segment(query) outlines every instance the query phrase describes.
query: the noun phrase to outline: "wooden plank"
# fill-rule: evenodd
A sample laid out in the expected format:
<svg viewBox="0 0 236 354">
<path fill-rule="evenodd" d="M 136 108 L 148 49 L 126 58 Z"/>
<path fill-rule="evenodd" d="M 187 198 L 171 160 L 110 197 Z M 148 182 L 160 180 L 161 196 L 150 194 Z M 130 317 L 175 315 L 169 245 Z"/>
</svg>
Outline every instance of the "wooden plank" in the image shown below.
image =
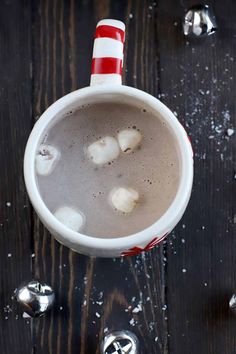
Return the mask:
<svg viewBox="0 0 236 354">
<path fill-rule="evenodd" d="M 177 1 L 167 0 L 159 2 L 158 32 L 161 70 L 161 98 L 171 109 L 177 113 L 180 120 L 187 128 L 192 140 L 195 153 L 195 179 L 191 201 L 184 218 L 168 242 L 168 303 L 169 353 L 235 353 L 235 342 L 236 322 L 228 308 L 228 301 L 235 288 L 236 236 L 233 218 L 235 211 L 235 135 L 229 137 L 225 134 L 228 128 L 235 127 L 235 91 L 236 49 L 235 45 L 236 29 L 235 19 L 236 3 L 232 0 L 223 2 L 211 1 L 218 20 L 219 30 L 217 34 L 204 40 L 190 41 L 183 37 L 180 20 L 186 8 L 195 2 L 189 1 Z"/>
<path fill-rule="evenodd" d="M 22 170 L 24 149 L 31 126 L 31 76 L 30 72 L 31 66 L 31 10 L 30 1 L 21 1 L 1 1 L 0 22 L 0 79 L 0 163 L 1 167 L 0 180 L 0 196 L 1 200 L 0 217 L 0 315 L 0 352 L 6 354 L 31 353 L 32 346 L 31 341 L 31 330 L 30 321 L 23 319 L 12 298 L 14 290 L 23 281 L 31 278 L 32 251 L 31 246 L 31 211 L 25 189 Z"/>
<path fill-rule="evenodd" d="M 38 321 L 35 328 L 35 340 L 37 353 L 78 353 L 83 354 L 99 353 L 99 342 L 103 336 L 105 328 L 112 329 L 130 329 L 139 336 L 145 353 L 161 354 L 166 352 L 165 283 L 163 257 L 163 246 L 145 255 L 123 260 L 113 260 L 91 259 L 76 254 L 61 246 L 51 238 L 35 216 L 35 275 L 52 284 L 57 294 L 56 306 L 50 315 Z M 128 1 L 112 2 L 90 1 L 78 2 L 71 0 L 66 2 L 60 1 L 40 1 L 34 4 L 34 108 L 34 115 L 38 116 L 55 100 L 64 94 L 77 88 L 88 85 L 89 79 L 94 30 L 98 20 L 105 17 L 119 18 L 127 23 L 126 61 L 125 82 L 131 84 L 156 95 L 158 85 L 157 64 L 156 12 L 151 13 L 148 1 Z M 143 311 L 135 316 L 130 310 L 141 300 L 143 304 Z M 128 306 L 132 307 L 126 312 Z"/>
</svg>

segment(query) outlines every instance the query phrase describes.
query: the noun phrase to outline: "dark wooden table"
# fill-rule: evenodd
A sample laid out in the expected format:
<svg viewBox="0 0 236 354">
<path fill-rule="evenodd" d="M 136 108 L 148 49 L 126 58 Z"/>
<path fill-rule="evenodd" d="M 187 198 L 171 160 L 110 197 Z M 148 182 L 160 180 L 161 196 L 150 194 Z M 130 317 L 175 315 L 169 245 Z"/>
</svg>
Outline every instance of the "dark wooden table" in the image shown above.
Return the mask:
<svg viewBox="0 0 236 354">
<path fill-rule="evenodd" d="M 159 0 L 155 2 L 143 0 L 79 0 L 32 1 L 28 0 L 2 0 L 0 14 L 0 237 L 0 354 L 98 354 L 100 341 L 107 330 L 118 329 L 130 329 L 139 337 L 144 354 L 232 354 L 236 353 L 236 319 L 228 309 L 228 300 L 236 288 L 236 268 L 235 151 L 235 134 L 228 138 L 226 130 L 235 127 L 236 107 L 236 4 L 235 0 L 209 1 L 213 6 L 218 20 L 219 30 L 215 35 L 206 39 L 193 42 L 184 38 L 181 28 L 181 19 L 186 8 L 195 2 L 185 0 Z M 51 103 L 66 93 L 89 84 L 90 65 L 95 25 L 99 19 L 108 17 L 124 20 L 127 27 L 124 80 L 126 84 L 142 89 L 159 98 L 173 110 L 190 133 L 195 153 L 195 178 L 191 202 L 181 222 L 164 243 L 150 252 L 136 257 L 121 259 L 92 259 L 76 254 L 54 241 L 33 212 L 26 194 L 22 172 L 22 161 L 26 141 L 34 122 Z M 14 289 L 23 281 L 38 278 L 51 284 L 56 292 L 56 303 L 52 312 L 43 318 L 35 320 L 25 319 L 12 299 Z M 144 309 L 136 315 L 132 310 L 141 301 Z"/>
</svg>

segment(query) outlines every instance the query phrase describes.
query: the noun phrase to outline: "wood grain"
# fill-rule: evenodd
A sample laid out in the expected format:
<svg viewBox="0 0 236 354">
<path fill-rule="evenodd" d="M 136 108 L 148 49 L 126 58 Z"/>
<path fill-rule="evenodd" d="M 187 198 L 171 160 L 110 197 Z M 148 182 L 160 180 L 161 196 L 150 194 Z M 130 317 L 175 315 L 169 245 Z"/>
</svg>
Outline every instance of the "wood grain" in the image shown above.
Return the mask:
<svg viewBox="0 0 236 354">
<path fill-rule="evenodd" d="M 212 5 L 217 17 L 219 29 L 215 35 L 204 40 L 194 41 L 186 40 L 182 34 L 179 19 L 185 8 L 195 3 L 190 1 L 168 1 L 159 3 L 159 18 L 165 18 L 164 22 L 158 21 L 159 44 L 161 71 L 161 88 L 162 100 L 177 113 L 180 120 L 186 127 L 191 137 L 195 154 L 195 179 L 191 201 L 184 218 L 174 232 L 173 237 L 168 243 L 167 299 L 168 303 L 169 351 L 174 354 L 181 353 L 235 353 L 235 340 L 236 322 L 228 308 L 228 301 L 235 288 L 236 234 L 233 219 L 235 211 L 235 182 L 234 178 L 235 160 L 235 135 L 227 137 L 226 130 L 235 126 L 235 72 L 236 68 L 235 59 L 236 52 L 234 42 L 236 34 L 236 26 L 231 14 L 236 12 L 236 3 L 232 1 L 221 2 L 211 1 Z"/>
<path fill-rule="evenodd" d="M 30 75 L 31 55 L 31 20 L 30 1 L 19 2 L 15 1 L 2 1 L 0 15 L 0 108 L 0 163 L 1 167 L 0 180 L 0 259 L 1 266 L 0 277 L 0 352 L 6 354 L 19 354 L 19 347 L 26 354 L 31 346 L 31 331 L 30 322 L 23 319 L 12 299 L 15 288 L 23 281 L 31 278 L 32 249 L 31 228 L 31 212 L 24 186 L 22 168 L 23 155 L 27 137 L 30 131 L 32 122 L 31 103 L 31 79 Z"/>
</svg>

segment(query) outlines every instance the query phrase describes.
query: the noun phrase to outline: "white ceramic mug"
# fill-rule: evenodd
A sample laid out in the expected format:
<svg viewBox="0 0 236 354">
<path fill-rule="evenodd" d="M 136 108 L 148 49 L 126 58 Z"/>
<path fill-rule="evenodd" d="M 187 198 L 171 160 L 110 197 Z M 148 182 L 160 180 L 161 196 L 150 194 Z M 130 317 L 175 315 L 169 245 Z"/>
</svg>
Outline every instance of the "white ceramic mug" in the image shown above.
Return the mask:
<svg viewBox="0 0 236 354">
<path fill-rule="evenodd" d="M 24 172 L 26 187 L 33 206 L 42 222 L 57 240 L 75 251 L 86 255 L 104 257 L 116 257 L 136 254 L 151 249 L 162 240 L 174 228 L 181 218 L 187 206 L 191 192 L 193 177 L 193 154 L 191 145 L 186 132 L 173 113 L 162 103 L 152 96 L 140 90 L 126 86 L 121 84 L 121 73 L 123 61 L 123 49 L 125 26 L 122 22 L 114 20 L 101 20 L 97 26 L 93 54 L 91 82 L 90 86 L 73 92 L 63 97 L 50 106 L 42 115 L 33 128 L 26 147 L 24 162 Z M 35 155 L 44 135 L 54 124 L 69 112 L 74 111 L 77 107 L 87 103 L 108 102 L 115 101 L 146 107 L 166 121 L 176 139 L 181 163 L 181 176 L 177 194 L 166 212 L 153 224 L 144 230 L 131 235 L 114 238 L 96 238 L 73 231 L 57 220 L 47 207 L 42 199 L 38 189 L 35 168 Z"/>
</svg>

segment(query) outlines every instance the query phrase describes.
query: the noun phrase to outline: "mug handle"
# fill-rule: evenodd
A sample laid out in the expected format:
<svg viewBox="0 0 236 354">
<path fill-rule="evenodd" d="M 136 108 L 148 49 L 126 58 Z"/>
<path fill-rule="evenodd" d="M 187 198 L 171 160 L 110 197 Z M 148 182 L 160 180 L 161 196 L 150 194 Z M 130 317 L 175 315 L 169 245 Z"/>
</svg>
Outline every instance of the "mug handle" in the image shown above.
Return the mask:
<svg viewBox="0 0 236 354">
<path fill-rule="evenodd" d="M 125 36 L 125 24 L 121 21 L 110 19 L 105 19 L 98 22 L 96 29 L 93 49 L 92 64 L 91 73 L 90 86 L 106 84 L 122 84 L 123 53 Z"/>
</svg>

